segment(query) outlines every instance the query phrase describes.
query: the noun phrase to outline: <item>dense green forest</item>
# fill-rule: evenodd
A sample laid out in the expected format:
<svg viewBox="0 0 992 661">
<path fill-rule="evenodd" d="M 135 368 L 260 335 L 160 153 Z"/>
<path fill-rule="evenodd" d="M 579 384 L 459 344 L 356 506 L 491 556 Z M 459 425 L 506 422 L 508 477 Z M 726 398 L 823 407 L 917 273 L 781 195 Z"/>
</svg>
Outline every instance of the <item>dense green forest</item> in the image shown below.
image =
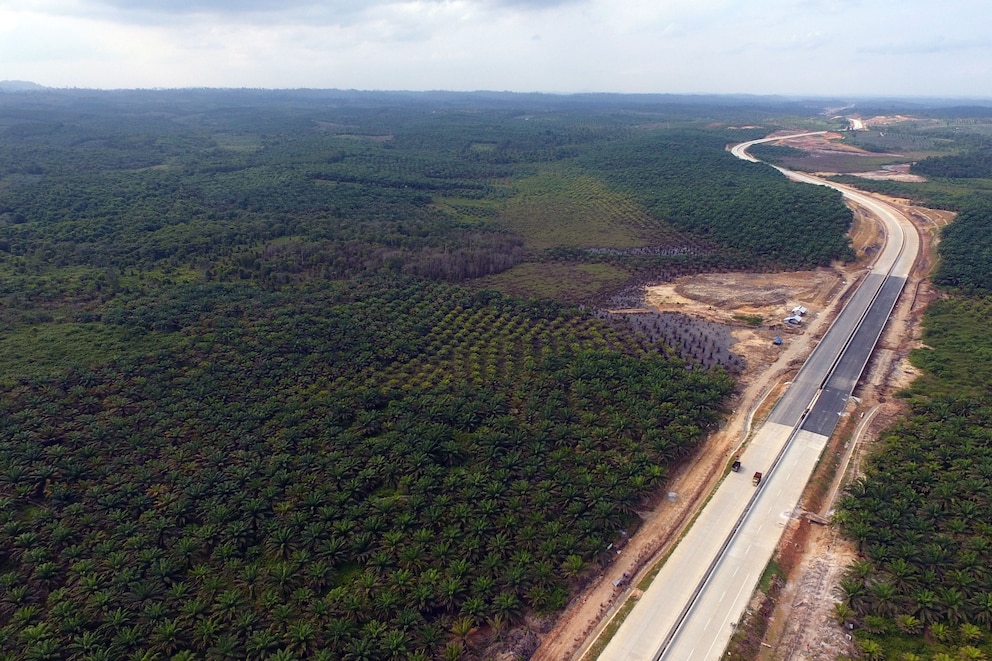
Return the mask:
<svg viewBox="0 0 992 661">
<path fill-rule="evenodd" d="M 914 362 L 926 371 L 908 393 L 910 410 L 904 419 L 886 432 L 860 477 L 849 489 L 839 518 L 846 532 L 856 540 L 864 559 L 851 566 L 838 588 L 840 618 L 858 621 L 863 649 L 873 658 L 902 659 L 905 652 L 917 653 L 921 659 L 956 658 L 986 658 L 992 651 L 992 582 L 988 562 L 992 533 L 989 511 L 992 494 L 992 370 L 992 333 L 989 328 L 990 297 L 948 298 L 932 305 L 926 317 L 924 341 L 930 348 L 916 352 Z M 982 649 L 985 656 L 961 656 L 965 648 Z"/>
<path fill-rule="evenodd" d="M 992 131 L 988 107 L 962 107 L 958 108 L 916 108 L 914 114 L 903 121 L 885 125 L 884 130 L 849 132 L 844 135 L 844 144 L 871 151 L 870 166 L 863 165 L 864 155 L 848 155 L 848 163 L 835 156 L 830 164 L 843 173 L 887 165 L 908 164 L 912 173 L 926 176 L 926 182 L 911 182 L 868 178 L 847 174 L 834 175 L 833 179 L 862 189 L 907 199 L 918 205 L 954 211 L 958 213 L 956 221 L 941 231 L 940 263 L 932 276 L 934 282 L 949 289 L 968 294 L 992 294 L 992 172 L 988 169 Z M 811 155 L 797 148 L 763 144 L 752 148 L 751 153 L 769 162 L 809 171 L 822 171 L 823 155 Z"/>
<path fill-rule="evenodd" d="M 739 267 L 759 268 L 772 263 L 778 268 L 809 268 L 839 258 L 854 258 L 845 234 L 851 221 L 850 212 L 839 202 L 841 194 L 828 188 L 790 186 L 779 173 L 763 164 L 742 162 L 732 169 L 725 166 L 728 155 L 722 148 L 732 140 L 725 134 L 683 132 L 662 132 L 637 141 L 636 145 L 617 143 L 591 153 L 583 161 L 589 169 L 636 198 L 655 216 L 668 219 L 675 227 L 692 235 L 706 237 L 740 255 Z M 690 193 L 694 190 L 706 191 L 700 197 Z"/>
<path fill-rule="evenodd" d="M 947 287 L 952 287 L 967 293 L 975 293 L 992 294 L 992 196 L 971 200 L 964 205 L 953 223 L 942 231 L 940 253 L 942 259 L 938 270 L 934 277 L 934 282 Z"/>
<path fill-rule="evenodd" d="M 973 151 L 962 154 L 928 158 L 914 164 L 911 168 L 911 172 L 931 177 L 970 178 L 992 178 L 992 145 L 986 144 L 978 147 Z"/>
<path fill-rule="evenodd" d="M 638 524 L 635 512 L 716 423 L 732 388 L 733 356 L 703 355 L 671 327 L 637 328 L 595 313 L 595 301 L 634 282 L 717 269 L 803 268 L 851 255 L 844 236 L 851 215 L 836 196 L 731 157 L 725 144 L 763 135 L 800 105 L 777 101 L 629 97 L 190 90 L 166 92 L 46 91 L 0 95 L 0 659 L 415 659 L 472 657 L 530 614 L 554 614 Z"/>
<path fill-rule="evenodd" d="M 680 361 L 636 345 L 576 311 L 439 285 L 370 281 L 260 296 L 241 286 L 207 285 L 181 290 L 150 307 L 145 300 L 122 300 L 105 318 L 132 333 L 158 332 L 176 336 L 160 352 L 21 383 L 2 397 L 4 554 L 2 643 L 12 658 L 57 658 L 63 649 L 80 658 L 188 654 L 218 658 L 301 658 L 430 658 L 437 649 L 457 657 L 477 626 L 505 627 L 529 610 L 548 613 L 564 605 L 575 582 L 633 520 L 633 508 L 716 419 L 716 406 L 732 386 L 721 374 L 685 369 Z"/>
<path fill-rule="evenodd" d="M 706 269 L 811 267 L 848 254 L 843 234 L 850 216 L 836 195 L 815 187 L 791 185 L 768 168 L 738 161 L 723 149 L 726 144 L 759 135 L 763 129 L 700 131 L 682 114 L 669 130 L 651 129 L 650 116 L 631 117 L 605 106 L 593 111 L 532 112 L 513 106 L 492 108 L 473 99 L 460 106 L 420 99 L 395 106 L 362 106 L 376 100 L 299 99 L 281 104 L 267 96 L 224 95 L 180 101 L 149 95 L 108 95 L 105 107 L 92 100 L 74 115 L 61 95 L 49 106 L 31 96 L 6 95 L 0 160 L 0 245 L 5 265 L 0 291 L 28 293 L 35 303 L 56 298 L 88 277 L 179 267 L 207 280 L 248 281 L 269 287 L 312 278 L 344 278 L 383 269 L 455 282 L 505 271 L 522 262 L 605 263 L 625 274 L 662 273 L 672 276 Z M 572 231 L 547 238 L 547 227 L 567 228 Z M 718 186 L 696 185 L 710 179 Z"/>
<path fill-rule="evenodd" d="M 929 177 L 925 183 L 871 182 L 859 180 L 857 185 L 959 212 L 956 219 L 941 232 L 940 261 L 931 279 L 944 288 L 943 297 L 930 306 L 924 320 L 924 345 L 910 357 L 923 373 L 904 394 L 909 408 L 904 418 L 886 431 L 865 466 L 864 473 L 849 487 L 837 517 L 847 534 L 857 542 L 862 558 L 850 566 L 837 588 L 839 620 L 857 623 L 857 637 L 862 655 L 868 659 L 919 660 L 980 659 L 992 656 L 992 580 L 988 562 L 992 533 L 989 500 L 992 496 L 992 331 L 989 326 L 992 286 L 990 239 L 992 235 L 992 196 L 982 173 L 957 168 L 975 160 L 950 155 L 926 157 L 912 169 Z M 987 138 L 987 113 L 958 116 L 956 127 L 922 123 L 890 137 L 902 144 L 943 142 L 947 151 L 967 150 Z"/>
</svg>

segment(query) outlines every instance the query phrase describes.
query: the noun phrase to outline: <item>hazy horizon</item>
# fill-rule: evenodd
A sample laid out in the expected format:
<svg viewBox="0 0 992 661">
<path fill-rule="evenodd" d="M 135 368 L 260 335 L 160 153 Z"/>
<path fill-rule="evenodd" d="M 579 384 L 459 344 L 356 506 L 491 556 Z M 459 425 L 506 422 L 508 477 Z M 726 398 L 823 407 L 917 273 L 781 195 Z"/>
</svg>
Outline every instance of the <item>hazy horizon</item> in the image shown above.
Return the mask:
<svg viewBox="0 0 992 661">
<path fill-rule="evenodd" d="M 494 95 L 545 96 L 556 98 L 591 96 L 644 97 L 671 97 L 675 101 L 693 99 L 716 99 L 725 98 L 761 100 L 841 102 L 878 102 L 935 103 L 942 105 L 972 102 L 981 105 L 992 104 L 992 97 L 962 96 L 860 95 L 820 95 L 816 94 L 800 95 L 778 94 L 722 93 L 688 93 L 684 94 L 660 92 L 632 93 L 604 91 L 558 92 L 481 89 L 474 90 L 422 89 L 370 89 L 315 87 L 239 87 L 199 86 L 177 87 L 87 87 L 70 86 L 58 87 L 44 85 L 34 81 L 14 80 L 0 80 L 0 93 L 10 93 L 40 91 L 65 92 L 181 92 L 188 91 L 249 92 L 332 92 L 361 94 L 407 94 Z"/>
<path fill-rule="evenodd" d="M 722 0 L 672 0 L 663 4 L 641 0 L 368 0 L 360 4 L 341 0 L 175 0 L 22 0 L 0 0 L 0 78 L 28 81 L 55 88 L 110 89 L 349 89 L 375 91 L 501 91 L 554 94 L 603 93 L 846 97 L 955 98 L 992 98 L 992 48 L 983 32 L 991 9 L 976 0 L 956 0 L 940 5 L 914 0 L 768 0 L 759 6 Z"/>
</svg>

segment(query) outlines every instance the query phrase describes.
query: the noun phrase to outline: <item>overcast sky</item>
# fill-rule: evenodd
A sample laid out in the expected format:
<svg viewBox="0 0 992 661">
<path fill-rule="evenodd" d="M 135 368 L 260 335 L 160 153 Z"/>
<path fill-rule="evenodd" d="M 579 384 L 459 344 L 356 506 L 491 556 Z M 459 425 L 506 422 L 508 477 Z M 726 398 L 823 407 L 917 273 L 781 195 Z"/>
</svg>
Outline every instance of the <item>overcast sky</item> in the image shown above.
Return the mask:
<svg viewBox="0 0 992 661">
<path fill-rule="evenodd" d="M 368 90 L 494 90 L 556 92 L 717 93 L 992 97 L 992 3 L 983 0 L 157 0 L 0 0 L 0 80 L 26 80 L 54 87 L 126 88 L 181 87 L 350 88 Z"/>
</svg>

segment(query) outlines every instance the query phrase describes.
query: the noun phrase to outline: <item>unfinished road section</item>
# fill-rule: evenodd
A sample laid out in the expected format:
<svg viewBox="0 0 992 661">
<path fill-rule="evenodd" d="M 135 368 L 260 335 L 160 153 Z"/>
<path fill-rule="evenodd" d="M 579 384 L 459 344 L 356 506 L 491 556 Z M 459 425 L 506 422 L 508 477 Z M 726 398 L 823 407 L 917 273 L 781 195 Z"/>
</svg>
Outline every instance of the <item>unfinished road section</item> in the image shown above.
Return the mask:
<svg viewBox="0 0 992 661">
<path fill-rule="evenodd" d="M 919 252 L 919 238 L 912 224 L 898 209 L 868 194 L 805 174 L 779 169 L 785 176 L 797 181 L 836 188 L 850 201 L 878 217 L 887 230 L 885 245 L 868 273 L 741 456 L 743 470 L 728 474 L 599 658 L 604 661 L 670 660 L 687 661 L 714 661 L 721 658 L 737 624 L 796 507 L 821 454 L 840 419 Z M 750 145 L 815 134 L 807 133 L 763 139 L 735 146 L 731 151 L 740 158 L 755 161 L 746 151 Z M 753 485 L 750 476 L 755 470 L 763 473 L 759 485 Z"/>
</svg>

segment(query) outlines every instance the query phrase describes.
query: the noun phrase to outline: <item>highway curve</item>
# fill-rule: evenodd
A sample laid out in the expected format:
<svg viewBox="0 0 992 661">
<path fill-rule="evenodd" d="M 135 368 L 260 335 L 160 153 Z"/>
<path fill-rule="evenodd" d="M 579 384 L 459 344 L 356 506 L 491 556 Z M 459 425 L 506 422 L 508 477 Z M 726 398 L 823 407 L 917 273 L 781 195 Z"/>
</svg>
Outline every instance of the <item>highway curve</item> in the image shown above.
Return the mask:
<svg viewBox="0 0 992 661">
<path fill-rule="evenodd" d="M 804 174 L 778 168 L 784 175 L 797 181 L 836 188 L 848 199 L 877 216 L 886 227 L 887 241 L 869 272 L 807 360 L 790 387 L 753 438 L 741 458 L 744 466 L 741 472 L 728 474 L 599 658 L 605 661 L 640 660 L 714 661 L 720 658 L 796 506 L 817 462 L 841 416 L 918 254 L 919 238 L 911 223 L 894 207 L 866 193 Z M 812 134 L 806 133 L 747 142 L 730 150 L 740 158 L 755 161 L 746 151 L 750 145 Z M 757 470 L 764 474 L 760 486 L 753 488 L 750 475 Z"/>
</svg>

